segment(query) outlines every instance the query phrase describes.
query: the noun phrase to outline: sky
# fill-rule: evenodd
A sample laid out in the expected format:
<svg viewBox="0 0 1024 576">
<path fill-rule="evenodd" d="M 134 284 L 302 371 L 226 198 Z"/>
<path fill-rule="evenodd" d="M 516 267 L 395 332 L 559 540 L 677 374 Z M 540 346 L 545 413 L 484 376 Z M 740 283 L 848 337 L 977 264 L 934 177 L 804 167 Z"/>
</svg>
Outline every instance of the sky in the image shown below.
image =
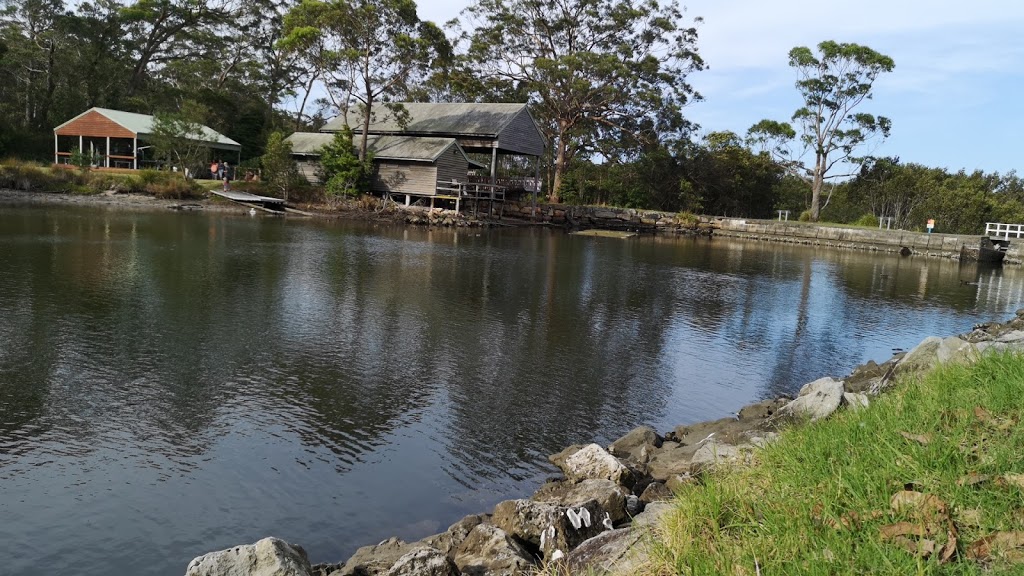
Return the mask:
<svg viewBox="0 0 1024 576">
<path fill-rule="evenodd" d="M 688 26 L 696 16 L 704 19 L 698 26 L 698 50 L 709 68 L 688 78 L 705 100 L 688 106 L 684 112 L 706 132 L 728 130 L 742 135 L 754 123 L 765 118 L 787 122 L 801 103 L 794 86 L 796 74 L 787 64 L 787 52 L 796 45 L 812 47 L 824 40 L 863 44 L 894 59 L 894 71 L 877 79 L 873 98 L 858 110 L 888 117 L 893 123 L 889 139 L 873 143 L 869 152 L 878 156 L 899 156 L 902 162 L 959 170 L 995 172 L 1024 171 L 1024 25 L 1024 3 L 1017 0 L 871 0 L 845 1 L 795 0 L 692 0 L 684 3 Z M 420 18 L 442 23 L 456 17 L 471 0 L 418 0 Z"/>
</svg>

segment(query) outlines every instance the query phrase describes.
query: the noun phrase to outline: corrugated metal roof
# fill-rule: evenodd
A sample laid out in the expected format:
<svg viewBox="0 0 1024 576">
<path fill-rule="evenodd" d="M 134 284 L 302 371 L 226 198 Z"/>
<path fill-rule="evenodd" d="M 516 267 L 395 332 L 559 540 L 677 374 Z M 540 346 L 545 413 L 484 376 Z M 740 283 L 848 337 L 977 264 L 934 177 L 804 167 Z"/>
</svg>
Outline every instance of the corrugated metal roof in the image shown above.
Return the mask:
<svg viewBox="0 0 1024 576">
<path fill-rule="evenodd" d="M 421 161 L 432 162 L 449 148 L 454 145 L 464 154 L 454 138 L 407 136 L 377 135 L 369 135 L 368 140 L 368 149 L 379 159 Z M 293 154 L 312 155 L 319 155 L 321 147 L 333 140 L 334 134 L 322 133 L 295 132 L 286 139 L 292 143 Z"/>
<path fill-rule="evenodd" d="M 139 136 L 143 136 L 152 133 L 155 120 L 155 116 L 103 108 L 95 107 L 88 110 L 55 128 L 58 129 L 90 111 L 95 111 Z M 240 149 L 240 144 L 203 124 L 202 129 L 205 142 L 216 143 L 222 146 Z"/>
<path fill-rule="evenodd" d="M 296 132 L 287 137 L 286 140 L 292 143 L 292 154 L 311 155 L 319 155 L 322 147 L 333 140 L 334 135 L 326 133 Z"/>
<path fill-rule="evenodd" d="M 403 133 L 496 136 L 528 105 L 520 103 L 402 103 L 412 119 L 404 130 L 395 122 L 394 116 L 382 105 L 374 108 L 375 120 L 370 124 L 369 133 Z M 321 129 L 325 131 L 339 131 L 343 126 L 343 117 L 336 117 Z M 351 127 L 358 132 L 362 132 L 362 125 Z M 357 111 L 354 116 L 350 112 L 350 119 L 360 117 Z M 353 120 L 352 124 L 361 124 Z"/>
</svg>

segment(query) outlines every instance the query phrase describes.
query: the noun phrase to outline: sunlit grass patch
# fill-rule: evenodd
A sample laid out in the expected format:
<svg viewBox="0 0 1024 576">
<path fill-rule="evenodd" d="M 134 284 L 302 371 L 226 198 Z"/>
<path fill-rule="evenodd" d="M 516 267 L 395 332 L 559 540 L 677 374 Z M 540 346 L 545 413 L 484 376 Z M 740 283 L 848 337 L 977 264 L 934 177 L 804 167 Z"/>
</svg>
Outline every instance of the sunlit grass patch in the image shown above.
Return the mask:
<svg viewBox="0 0 1024 576">
<path fill-rule="evenodd" d="M 976 543 L 987 536 L 1024 530 L 1024 475 L 1024 432 L 1020 425 L 1024 411 L 1024 358 L 1017 355 L 987 356 L 975 365 L 943 367 L 920 380 L 907 381 L 860 412 L 844 411 L 827 420 L 786 430 L 779 441 L 762 450 L 758 467 L 717 471 L 679 494 L 675 513 L 663 524 L 655 549 L 657 574 L 939 574 L 1024 573 L 1024 532 L 1018 549 L 1015 536 L 999 537 L 981 554 Z"/>
</svg>

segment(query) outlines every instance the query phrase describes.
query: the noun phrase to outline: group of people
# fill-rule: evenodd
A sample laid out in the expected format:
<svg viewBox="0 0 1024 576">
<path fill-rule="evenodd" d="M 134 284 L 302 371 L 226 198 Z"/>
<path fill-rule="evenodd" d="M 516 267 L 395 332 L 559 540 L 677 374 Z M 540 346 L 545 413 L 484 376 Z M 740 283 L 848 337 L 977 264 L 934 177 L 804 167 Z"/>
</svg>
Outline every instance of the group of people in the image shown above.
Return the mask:
<svg viewBox="0 0 1024 576">
<path fill-rule="evenodd" d="M 222 180 L 223 182 L 223 187 L 224 191 L 229 190 L 229 181 L 231 177 L 230 167 L 227 161 L 220 160 L 213 160 L 210 166 L 211 179 Z"/>
<path fill-rule="evenodd" d="M 230 165 L 226 161 L 220 160 L 215 160 L 211 162 L 210 169 L 211 179 L 222 180 L 231 179 Z"/>
</svg>

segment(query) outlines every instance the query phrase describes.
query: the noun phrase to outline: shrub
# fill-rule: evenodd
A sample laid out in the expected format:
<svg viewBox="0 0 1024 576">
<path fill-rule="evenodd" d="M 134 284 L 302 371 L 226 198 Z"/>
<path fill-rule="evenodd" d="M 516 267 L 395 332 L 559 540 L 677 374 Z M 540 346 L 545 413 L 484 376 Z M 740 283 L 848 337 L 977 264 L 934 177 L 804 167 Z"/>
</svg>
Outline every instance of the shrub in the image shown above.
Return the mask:
<svg viewBox="0 0 1024 576">
<path fill-rule="evenodd" d="M 166 178 L 166 173 L 151 169 L 146 169 L 139 171 L 138 178 L 143 186 L 161 181 L 162 179 Z"/>
<path fill-rule="evenodd" d="M 798 219 L 801 222 L 807 222 L 811 221 L 811 214 L 810 210 L 806 210 L 802 212 L 801 213 Z"/>
<path fill-rule="evenodd" d="M 132 175 L 101 173 L 94 172 L 88 177 L 87 187 L 90 193 L 101 193 L 111 191 L 118 193 L 140 193 L 145 192 L 145 186 L 140 178 Z"/>
<path fill-rule="evenodd" d="M 680 212 L 676 214 L 676 219 L 681 224 L 689 226 L 696 226 L 699 222 L 699 218 L 695 215 L 689 212 Z"/>
<path fill-rule="evenodd" d="M 144 185 L 145 191 L 160 199 L 195 199 L 202 198 L 205 194 L 205 190 L 193 181 L 188 181 L 174 173 L 167 173 L 165 176 L 156 181 Z"/>
<path fill-rule="evenodd" d="M 84 183 L 83 177 L 72 169 L 58 166 L 47 168 L 35 163 L 8 160 L 0 164 L 0 188 L 6 188 L 29 191 L 65 192 L 74 191 L 76 187 Z"/>
<path fill-rule="evenodd" d="M 874 227 L 878 227 L 878 218 L 872 214 L 868 213 L 869 214 L 865 214 L 852 223 L 857 226 L 876 228 Z"/>
</svg>

